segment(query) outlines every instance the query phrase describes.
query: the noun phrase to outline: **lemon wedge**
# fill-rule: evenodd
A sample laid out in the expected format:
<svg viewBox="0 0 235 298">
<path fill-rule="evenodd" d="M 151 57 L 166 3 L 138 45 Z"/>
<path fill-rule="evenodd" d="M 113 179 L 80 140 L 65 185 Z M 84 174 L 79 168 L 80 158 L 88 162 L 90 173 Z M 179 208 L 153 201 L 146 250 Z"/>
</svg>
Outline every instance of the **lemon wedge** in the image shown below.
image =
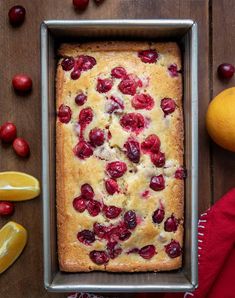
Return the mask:
<svg viewBox="0 0 235 298">
<path fill-rule="evenodd" d="M 36 197 L 40 194 L 40 188 L 39 181 L 34 177 L 25 173 L 13 171 L 9 171 L 7 172 L 0 172 L 0 200 L 15 201 L 22 201 L 32 199 Z"/>
<path fill-rule="evenodd" d="M 26 244 L 27 240 L 27 232 L 25 228 L 19 224 L 16 223 L 12 221 L 10 221 L 0 229 L 0 273 L 4 272 L 14 261 L 18 258 Z"/>
</svg>

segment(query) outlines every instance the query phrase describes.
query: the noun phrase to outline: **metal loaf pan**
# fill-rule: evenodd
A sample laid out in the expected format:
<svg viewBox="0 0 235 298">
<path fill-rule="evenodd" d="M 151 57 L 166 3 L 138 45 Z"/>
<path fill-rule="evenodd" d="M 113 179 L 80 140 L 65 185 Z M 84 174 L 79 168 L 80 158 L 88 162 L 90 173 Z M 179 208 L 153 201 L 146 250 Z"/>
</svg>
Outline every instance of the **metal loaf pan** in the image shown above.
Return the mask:
<svg viewBox="0 0 235 298">
<path fill-rule="evenodd" d="M 168 20 L 83 20 L 79 21 L 53 20 L 44 21 L 41 26 L 41 40 L 42 108 L 42 157 L 43 215 L 44 253 L 44 283 L 47 290 L 57 292 L 85 291 L 98 292 L 149 292 L 172 291 L 193 291 L 197 285 L 197 202 L 198 153 L 198 101 L 197 68 L 197 24 L 191 20 Z M 185 144 L 185 163 L 188 173 L 185 185 L 185 224 L 183 269 L 174 272 L 144 273 L 108 273 L 102 272 L 80 273 L 64 273 L 59 271 L 57 258 L 56 229 L 55 165 L 55 81 L 56 51 L 60 42 L 82 41 L 80 40 L 104 40 L 108 39 L 115 40 L 160 40 L 178 41 L 181 47 L 183 60 L 184 94 Z"/>
</svg>

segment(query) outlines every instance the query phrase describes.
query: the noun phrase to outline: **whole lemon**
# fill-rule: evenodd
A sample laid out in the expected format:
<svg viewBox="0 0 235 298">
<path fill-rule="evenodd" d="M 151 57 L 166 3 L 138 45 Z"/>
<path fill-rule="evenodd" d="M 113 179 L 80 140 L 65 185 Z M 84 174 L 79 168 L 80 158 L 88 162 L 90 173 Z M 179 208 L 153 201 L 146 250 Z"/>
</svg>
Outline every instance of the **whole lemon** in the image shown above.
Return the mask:
<svg viewBox="0 0 235 298">
<path fill-rule="evenodd" d="M 208 132 L 211 137 L 214 141 L 216 143 L 222 147 L 231 151 L 235 151 L 235 87 L 229 88 L 223 91 L 216 96 L 209 104 L 206 116 L 206 124 Z"/>
</svg>

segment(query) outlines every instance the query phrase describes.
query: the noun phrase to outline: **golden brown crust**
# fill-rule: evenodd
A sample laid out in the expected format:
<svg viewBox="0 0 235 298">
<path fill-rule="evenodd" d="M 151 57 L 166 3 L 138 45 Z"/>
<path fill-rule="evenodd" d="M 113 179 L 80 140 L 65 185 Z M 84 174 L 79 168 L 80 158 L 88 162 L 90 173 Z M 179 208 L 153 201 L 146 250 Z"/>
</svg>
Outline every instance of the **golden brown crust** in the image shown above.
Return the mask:
<svg viewBox="0 0 235 298">
<path fill-rule="evenodd" d="M 103 43 L 69 44 L 62 45 L 59 51 L 60 56 L 76 56 L 80 54 L 95 56 L 98 65 L 91 70 L 83 73 L 78 81 L 71 80 L 69 76 L 70 72 L 63 71 L 59 61 L 57 70 L 56 83 L 56 103 L 57 109 L 62 104 L 69 105 L 73 111 L 72 120 L 67 125 L 57 121 L 56 126 L 56 171 L 58 250 L 60 270 L 70 272 L 100 270 L 118 272 L 150 271 L 173 270 L 181 267 L 182 257 L 170 259 L 165 252 L 164 246 L 174 239 L 183 245 L 183 209 L 184 185 L 183 180 L 175 179 L 174 174 L 177 168 L 183 165 L 183 126 L 182 103 L 182 79 L 181 74 L 174 78 L 170 77 L 166 69 L 169 64 L 177 64 L 179 70 L 181 66 L 180 51 L 176 43 L 112 42 Z M 164 168 L 157 168 L 153 166 L 148 155 L 142 153 L 140 162 L 137 166 L 130 162 L 122 152 L 122 147 L 129 134 L 120 127 L 118 120 L 113 117 L 112 122 L 105 112 L 104 95 L 95 91 L 94 82 L 98 76 L 105 77 L 114 66 L 122 66 L 144 79 L 147 75 L 153 83 L 146 86 L 146 90 L 156 101 L 154 109 L 150 111 L 142 110 L 137 111 L 152 119 L 151 125 L 138 135 L 137 139 L 140 143 L 148 135 L 154 133 L 158 135 L 161 141 L 161 149 L 166 155 L 166 164 Z M 144 220 L 135 230 L 128 240 L 121 243 L 123 253 L 105 265 L 97 265 L 90 260 L 89 252 L 93 250 L 106 250 L 106 241 L 96 241 L 90 246 L 86 246 L 79 242 L 76 237 L 78 231 L 85 229 L 92 229 L 93 223 L 97 222 L 107 224 L 102 214 L 92 218 L 87 212 L 79 213 L 73 209 L 72 202 L 74 198 L 80 195 L 80 186 L 85 183 L 90 183 L 94 189 L 97 201 L 103 197 L 104 204 L 120 207 L 127 210 L 134 209 Z M 79 112 L 83 108 L 89 106 L 95 111 L 96 116 L 85 133 L 86 139 L 90 129 L 98 126 L 104 129 L 108 124 L 112 135 L 109 144 L 101 150 L 97 149 L 94 155 L 83 161 L 74 156 L 72 149 L 77 143 L 75 128 Z M 104 170 L 107 160 L 115 160 L 119 159 L 125 161 L 130 170 L 136 171 L 135 175 L 128 172 L 117 180 L 122 188 L 128 185 L 128 192 L 124 194 L 116 194 L 108 197 L 103 185 L 103 181 L 105 177 Z M 156 225 L 152 223 L 152 213 L 162 202 L 165 208 L 165 219 L 173 214 L 180 220 L 180 224 L 176 232 L 164 232 L 163 223 Z M 151 176 L 163 174 L 166 182 L 166 187 L 163 191 L 155 192 L 150 190 L 150 197 L 144 200 L 141 196 L 142 192 L 147 189 Z M 141 63 L 135 52 L 148 48 L 155 48 L 159 53 L 159 62 L 155 65 Z M 137 254 L 127 254 L 128 250 L 136 247 L 140 248 L 149 244 L 155 244 L 157 253 L 151 260 L 145 260 Z M 174 98 L 177 105 L 176 111 L 165 118 L 160 108 L 160 99 L 165 97 Z M 89 101 L 81 107 L 76 106 L 74 102 L 75 95 L 81 91 L 87 92 Z M 134 112 L 129 103 L 132 96 L 123 96 L 126 108 Z M 105 153 L 105 159 L 98 159 L 101 155 Z M 115 224 L 118 220 L 110 220 Z"/>
</svg>

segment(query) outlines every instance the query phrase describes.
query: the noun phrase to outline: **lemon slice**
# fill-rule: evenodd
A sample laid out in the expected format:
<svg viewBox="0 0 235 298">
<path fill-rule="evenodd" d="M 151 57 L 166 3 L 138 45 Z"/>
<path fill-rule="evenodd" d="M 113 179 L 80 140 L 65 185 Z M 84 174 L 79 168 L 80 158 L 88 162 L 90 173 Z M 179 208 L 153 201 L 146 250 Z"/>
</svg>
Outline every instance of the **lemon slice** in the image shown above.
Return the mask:
<svg viewBox="0 0 235 298">
<path fill-rule="evenodd" d="M 0 200 L 15 201 L 20 201 L 32 199 L 36 197 L 40 194 L 40 188 L 39 181 L 34 177 L 30 175 L 20 172 L 10 171 L 8 172 L 0 172 Z"/>
<path fill-rule="evenodd" d="M 27 232 L 23 226 L 12 221 L 10 221 L 0 229 L 0 273 L 4 272 L 14 261 L 18 258 L 26 244 L 27 240 Z"/>
</svg>

